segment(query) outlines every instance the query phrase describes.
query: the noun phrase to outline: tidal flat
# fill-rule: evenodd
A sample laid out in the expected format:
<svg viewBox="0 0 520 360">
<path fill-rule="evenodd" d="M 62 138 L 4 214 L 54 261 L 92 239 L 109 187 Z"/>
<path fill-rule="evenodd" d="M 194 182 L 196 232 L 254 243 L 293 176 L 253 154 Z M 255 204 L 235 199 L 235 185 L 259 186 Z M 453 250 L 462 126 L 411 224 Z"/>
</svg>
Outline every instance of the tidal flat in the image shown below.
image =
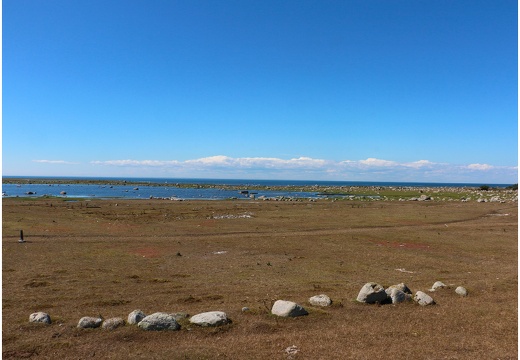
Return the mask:
<svg viewBox="0 0 520 360">
<path fill-rule="evenodd" d="M 122 200 L 47 198 L 4 198 L 2 204 L 3 358 L 70 359 L 93 357 L 108 359 L 145 358 L 202 359 L 374 359 L 386 357 L 413 358 L 517 358 L 518 318 L 518 209 L 514 192 L 510 200 L 481 202 L 456 199 L 442 201 L 374 201 L 321 199 L 314 201 L 206 201 Z M 77 329 L 77 323 L 84 316 L 125 317 L 136 308 L 147 314 L 158 312 L 195 314 L 206 311 L 224 311 L 233 322 L 216 328 L 202 328 L 183 322 L 179 331 L 144 331 L 130 324 L 112 331 L 98 329 Z M 436 305 L 423 307 L 412 302 L 394 305 L 367 305 L 355 301 L 359 291 L 367 281 L 386 286 L 404 282 L 413 292 L 424 291 L 434 298 Z M 281 318 L 270 314 L 271 304 L 280 299 L 293 301 L 305 307 L 309 314 L 298 318 Z M 308 298 L 324 293 L 333 300 L 332 307 L 320 308 L 310 306 Z M 29 315 L 38 311 L 48 312 L 52 319 L 51 325 L 29 323 Z M 427 292 L 436 281 L 442 281 L 448 288 Z M 454 292 L 457 285 L 468 289 L 468 296 L 462 297 Z M 19 243 L 21 229 L 25 242 Z"/>
</svg>

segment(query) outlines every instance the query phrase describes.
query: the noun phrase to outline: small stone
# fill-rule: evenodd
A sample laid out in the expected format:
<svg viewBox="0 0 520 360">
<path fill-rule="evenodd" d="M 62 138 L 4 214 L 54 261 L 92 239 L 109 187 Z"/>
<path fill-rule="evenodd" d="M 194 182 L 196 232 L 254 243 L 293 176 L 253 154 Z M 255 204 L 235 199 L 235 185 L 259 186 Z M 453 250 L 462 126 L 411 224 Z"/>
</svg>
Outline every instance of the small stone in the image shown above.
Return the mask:
<svg viewBox="0 0 520 360">
<path fill-rule="evenodd" d="M 421 291 L 417 291 L 414 297 L 414 301 L 418 303 L 419 305 L 424 306 L 430 305 L 434 305 L 435 303 L 434 299 L 427 294 Z"/>
<path fill-rule="evenodd" d="M 133 310 L 128 316 L 127 320 L 128 324 L 138 324 L 141 320 L 145 318 L 147 316 L 140 310 Z"/>
<path fill-rule="evenodd" d="M 82 318 L 81 318 L 77 326 L 79 328 L 96 328 L 100 327 L 104 319 L 92 317 L 84 317 Z"/>
<path fill-rule="evenodd" d="M 332 301 L 329 296 L 322 294 L 321 295 L 317 295 L 310 298 L 309 299 L 309 303 L 314 306 L 318 306 L 325 307 L 330 306 L 332 303 Z"/>
<path fill-rule="evenodd" d="M 158 312 L 153 314 L 149 315 L 144 318 L 138 323 L 138 327 L 144 330 L 150 331 L 173 330 L 171 331 L 179 330 L 180 326 L 177 322 L 174 317 L 169 314 L 165 313 Z"/>
<path fill-rule="evenodd" d="M 49 315 L 49 314 L 42 312 L 37 312 L 32 314 L 31 314 L 29 318 L 29 322 L 51 324 L 51 319 Z"/>
<path fill-rule="evenodd" d="M 438 289 L 447 287 L 444 283 L 440 281 L 436 281 L 433 285 L 431 289 L 428 291 L 432 292 L 436 291 Z"/>
<path fill-rule="evenodd" d="M 308 315 L 308 312 L 301 306 L 293 302 L 289 301 L 281 300 L 277 300 L 273 305 L 271 312 L 272 314 L 283 317 L 292 317 L 303 316 Z"/>
<path fill-rule="evenodd" d="M 125 321 L 121 318 L 117 317 L 113 318 L 111 318 L 104 321 L 102 325 L 102 329 L 107 330 L 113 330 L 117 328 L 125 325 Z"/>
<path fill-rule="evenodd" d="M 227 317 L 226 313 L 219 311 L 212 311 L 208 312 L 202 313 L 192 316 L 190 319 L 190 322 L 197 325 L 206 327 L 209 326 L 219 326 L 224 325 L 231 322 Z"/>
<path fill-rule="evenodd" d="M 249 312 L 250 310 L 250 308 L 248 307 L 244 307 L 240 310 L 243 312 Z"/>
<path fill-rule="evenodd" d="M 461 296 L 466 297 L 468 294 L 467 289 L 461 286 L 458 286 L 455 290 L 456 293 Z"/>
</svg>

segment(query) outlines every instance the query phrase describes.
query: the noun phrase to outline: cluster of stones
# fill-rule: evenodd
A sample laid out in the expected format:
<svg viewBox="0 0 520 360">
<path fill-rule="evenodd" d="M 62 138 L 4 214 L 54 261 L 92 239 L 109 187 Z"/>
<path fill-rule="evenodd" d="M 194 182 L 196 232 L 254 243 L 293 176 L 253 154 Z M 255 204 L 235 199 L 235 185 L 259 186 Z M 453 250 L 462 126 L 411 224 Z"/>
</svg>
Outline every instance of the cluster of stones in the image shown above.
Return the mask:
<svg viewBox="0 0 520 360">
<path fill-rule="evenodd" d="M 232 323 L 225 312 L 219 311 L 213 311 L 200 313 L 191 317 L 186 313 L 171 313 L 157 312 L 147 316 L 140 310 L 134 310 L 128 316 L 126 322 L 123 318 L 116 317 L 105 320 L 101 317 L 84 317 L 79 320 L 77 327 L 85 329 L 92 328 L 101 328 L 107 330 L 113 330 L 126 324 L 135 325 L 144 330 L 153 331 L 169 330 L 174 331 L 182 329 L 179 321 L 189 318 L 189 323 L 204 327 L 213 327 Z M 361 288 L 356 299 L 358 302 L 372 304 L 377 303 L 381 304 L 390 303 L 395 304 L 409 301 L 413 301 L 423 306 L 436 304 L 434 299 L 424 292 L 418 290 L 412 298 L 412 291 L 403 283 L 390 286 L 386 288 L 374 282 L 368 282 Z M 309 314 L 305 308 L 295 302 L 284 300 L 278 300 L 273 303 L 271 310 L 271 314 L 282 317 L 293 317 L 304 316 Z M 330 297 L 324 294 L 320 294 L 307 299 L 310 305 L 318 307 L 327 307 L 333 305 Z M 38 312 L 30 315 L 29 322 L 51 324 L 51 319 L 48 313 Z M 437 280 L 429 291 L 434 292 L 449 287 L 443 283 Z M 458 286 L 454 291 L 461 296 L 467 296 L 468 292 L 464 287 Z M 248 307 L 241 310 L 247 311 Z"/>
<path fill-rule="evenodd" d="M 422 291 L 417 291 L 412 298 L 412 291 L 403 283 L 390 286 L 386 289 L 382 286 L 374 282 L 369 282 L 362 287 L 356 299 L 358 302 L 372 304 L 376 303 L 383 304 L 391 303 L 395 304 L 414 300 L 413 301 L 421 306 L 434 305 L 435 303 L 434 299 L 429 295 Z M 434 292 L 439 289 L 448 288 L 445 284 L 437 280 L 429 291 Z M 467 296 L 468 292 L 464 287 L 460 286 L 454 291 L 461 296 Z"/>
<path fill-rule="evenodd" d="M 135 325 L 144 330 L 153 331 L 170 330 L 175 331 L 181 329 L 180 320 L 190 317 L 185 313 L 178 313 L 170 314 L 162 312 L 157 312 L 147 316 L 140 310 L 134 310 L 128 316 L 127 321 L 118 317 L 111 318 L 106 320 L 101 317 L 82 317 L 79 321 L 77 327 L 82 329 L 95 328 L 101 328 L 107 330 L 113 330 L 126 324 Z M 223 311 L 211 311 L 192 316 L 188 321 L 192 324 L 204 327 L 225 325 L 231 322 Z M 51 324 L 51 319 L 49 315 L 42 312 L 30 314 L 29 322 L 33 322 Z"/>
</svg>

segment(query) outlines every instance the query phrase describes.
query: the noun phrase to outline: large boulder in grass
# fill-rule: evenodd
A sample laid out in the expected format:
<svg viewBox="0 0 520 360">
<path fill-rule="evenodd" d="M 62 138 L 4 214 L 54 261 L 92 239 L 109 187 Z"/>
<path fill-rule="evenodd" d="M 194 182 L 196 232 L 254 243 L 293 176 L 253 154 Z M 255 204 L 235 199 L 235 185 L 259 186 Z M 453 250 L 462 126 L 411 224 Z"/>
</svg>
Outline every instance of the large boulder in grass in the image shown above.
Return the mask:
<svg viewBox="0 0 520 360">
<path fill-rule="evenodd" d="M 174 317 L 169 314 L 165 313 L 158 312 L 153 314 L 149 315 L 144 318 L 138 323 L 138 327 L 144 330 L 150 331 L 173 330 L 171 331 L 179 330 L 180 326 L 177 322 Z"/>
<path fill-rule="evenodd" d="M 141 320 L 145 318 L 147 316 L 140 310 L 133 310 L 128 316 L 127 320 L 128 324 L 138 324 Z"/>
<path fill-rule="evenodd" d="M 230 322 L 225 312 L 219 311 L 209 311 L 211 312 L 206 312 L 194 315 L 190 319 L 190 323 L 201 326 L 206 327 L 215 326 L 219 326 L 224 325 Z"/>
<path fill-rule="evenodd" d="M 102 318 L 90 317 L 84 317 L 79 320 L 77 327 L 80 328 L 96 328 L 100 327 L 103 321 L 103 319 Z"/>
<path fill-rule="evenodd" d="M 271 312 L 272 314 L 283 317 L 292 317 L 303 316 L 308 315 L 308 312 L 301 306 L 291 301 L 277 300 L 273 305 Z"/>
<path fill-rule="evenodd" d="M 37 312 L 32 314 L 31 314 L 29 318 L 29 322 L 38 323 L 51 324 L 51 319 L 49 314 L 42 312 Z"/>
<path fill-rule="evenodd" d="M 373 303 L 381 303 L 387 300 L 387 295 L 383 286 L 373 282 L 369 282 L 364 285 L 360 291 L 358 295 L 356 300 L 359 302 L 372 304 Z"/>
<path fill-rule="evenodd" d="M 418 303 L 419 305 L 424 306 L 430 305 L 434 305 L 435 303 L 434 299 L 427 294 L 421 291 L 417 291 L 414 297 L 414 301 Z"/>
</svg>

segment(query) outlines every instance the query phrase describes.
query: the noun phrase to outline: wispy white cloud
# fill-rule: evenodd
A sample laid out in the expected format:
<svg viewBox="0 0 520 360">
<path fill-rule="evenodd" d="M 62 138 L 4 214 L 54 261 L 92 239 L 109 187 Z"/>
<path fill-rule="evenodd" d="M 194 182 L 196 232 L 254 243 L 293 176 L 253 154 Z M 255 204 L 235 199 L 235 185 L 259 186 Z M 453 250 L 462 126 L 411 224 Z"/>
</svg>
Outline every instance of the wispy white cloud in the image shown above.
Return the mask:
<svg viewBox="0 0 520 360">
<path fill-rule="evenodd" d="M 80 164 L 77 162 L 73 162 L 61 160 L 49 160 L 41 159 L 39 160 L 32 160 L 32 162 L 50 164 L 67 164 L 65 165 Z"/>
<path fill-rule="evenodd" d="M 470 164 L 465 167 L 470 170 L 486 171 L 495 169 L 497 167 L 487 164 L 482 164 L 477 163 L 473 164 Z"/>
<path fill-rule="evenodd" d="M 92 165 L 113 168 L 124 168 L 149 174 L 157 174 L 158 170 L 162 175 L 200 177 L 217 176 L 221 177 L 282 178 L 290 179 L 305 178 L 311 179 L 383 181 L 415 181 L 438 182 L 477 182 L 481 181 L 510 182 L 516 182 L 517 174 L 517 167 L 496 166 L 485 164 L 473 164 L 465 165 L 433 162 L 425 159 L 409 162 L 400 162 L 386 159 L 370 158 L 359 160 L 349 160 L 337 161 L 304 157 L 285 159 L 270 157 L 231 157 L 223 155 L 218 155 L 186 160 L 135 160 L 129 159 L 123 160 L 91 161 Z"/>
</svg>

